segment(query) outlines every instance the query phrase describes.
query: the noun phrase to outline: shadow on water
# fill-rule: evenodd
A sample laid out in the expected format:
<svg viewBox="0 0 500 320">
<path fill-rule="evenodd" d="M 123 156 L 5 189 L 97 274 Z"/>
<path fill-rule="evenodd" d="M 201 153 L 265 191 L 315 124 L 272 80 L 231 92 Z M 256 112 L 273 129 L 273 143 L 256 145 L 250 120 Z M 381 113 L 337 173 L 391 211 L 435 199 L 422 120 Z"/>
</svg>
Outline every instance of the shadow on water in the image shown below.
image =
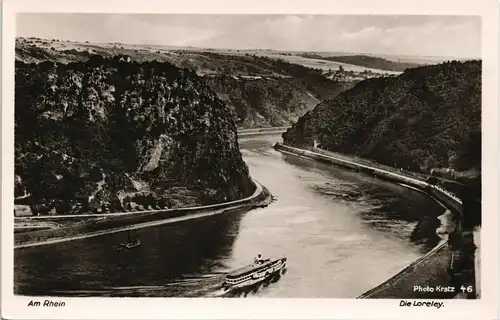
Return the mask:
<svg viewBox="0 0 500 320">
<path fill-rule="evenodd" d="M 437 232 L 441 225 L 440 216 L 444 213 L 445 209 L 421 192 L 416 191 L 392 182 L 385 181 L 371 176 L 367 174 L 343 169 L 335 166 L 326 164 L 292 155 L 282 154 L 284 161 L 303 170 L 329 176 L 324 182 L 320 179 L 310 180 L 310 187 L 317 192 L 338 202 L 362 204 L 369 204 L 365 210 L 359 212 L 359 216 L 363 219 L 364 223 L 374 229 L 385 232 L 412 242 L 420 247 L 422 252 L 427 252 L 438 244 L 441 239 Z M 331 178 L 337 179 L 333 186 Z"/>
<path fill-rule="evenodd" d="M 15 249 L 15 294 L 59 296 L 178 296 L 200 295 L 200 292 L 190 292 L 191 287 L 203 292 L 204 287 L 217 286 L 222 275 L 221 270 L 227 269 L 219 262 L 231 255 L 233 244 L 238 234 L 242 212 L 234 212 L 210 217 L 185 221 L 178 223 L 136 230 L 142 245 L 129 250 L 117 251 L 115 246 L 127 239 L 127 233 L 123 232 L 96 237 L 44 246 L 19 249 Z"/>
</svg>

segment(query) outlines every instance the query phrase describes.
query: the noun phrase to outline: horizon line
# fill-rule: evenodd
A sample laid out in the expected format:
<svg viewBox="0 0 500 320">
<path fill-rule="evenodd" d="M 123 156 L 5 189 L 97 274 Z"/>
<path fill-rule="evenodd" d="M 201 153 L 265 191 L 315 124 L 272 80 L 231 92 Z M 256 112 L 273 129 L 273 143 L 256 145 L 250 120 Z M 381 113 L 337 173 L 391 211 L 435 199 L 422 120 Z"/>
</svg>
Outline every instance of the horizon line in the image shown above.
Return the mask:
<svg viewBox="0 0 500 320">
<path fill-rule="evenodd" d="M 330 53 L 356 55 L 370 55 L 381 58 L 385 56 L 397 58 L 397 57 L 404 58 L 430 58 L 439 59 L 482 60 L 482 57 L 462 56 L 429 56 L 414 54 L 404 54 L 368 52 L 331 51 L 317 50 L 282 49 L 262 48 L 240 48 L 236 47 L 232 48 L 228 47 L 219 47 L 215 46 L 211 47 L 187 46 L 172 45 L 166 44 L 158 44 L 142 43 L 144 44 L 129 43 L 117 41 L 99 42 L 100 41 L 84 42 L 87 40 L 74 40 L 54 38 L 31 36 L 15 36 L 15 39 L 26 38 L 24 39 L 34 38 L 51 41 L 58 40 L 65 42 L 69 42 L 85 44 L 119 44 L 133 46 L 146 46 L 169 47 L 183 49 L 187 48 L 204 50 L 208 51 L 213 50 L 228 50 L 251 51 L 271 51 L 280 53 L 284 52 L 291 53 L 289 52 L 306 53 Z"/>
</svg>

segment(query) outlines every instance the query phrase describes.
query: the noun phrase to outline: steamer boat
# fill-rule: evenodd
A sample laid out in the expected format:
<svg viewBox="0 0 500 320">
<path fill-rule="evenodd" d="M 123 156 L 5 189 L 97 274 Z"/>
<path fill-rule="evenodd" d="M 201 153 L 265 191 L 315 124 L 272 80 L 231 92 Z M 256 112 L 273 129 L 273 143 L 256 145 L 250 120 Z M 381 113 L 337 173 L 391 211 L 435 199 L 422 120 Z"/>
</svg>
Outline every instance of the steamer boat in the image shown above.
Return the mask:
<svg viewBox="0 0 500 320">
<path fill-rule="evenodd" d="M 287 258 L 285 257 L 274 259 L 266 258 L 264 260 L 260 254 L 255 259 L 253 263 L 251 264 L 233 271 L 227 274 L 223 283 L 223 287 L 225 290 L 238 289 L 259 284 L 264 282 L 271 281 L 286 272 L 286 268 Z"/>
</svg>

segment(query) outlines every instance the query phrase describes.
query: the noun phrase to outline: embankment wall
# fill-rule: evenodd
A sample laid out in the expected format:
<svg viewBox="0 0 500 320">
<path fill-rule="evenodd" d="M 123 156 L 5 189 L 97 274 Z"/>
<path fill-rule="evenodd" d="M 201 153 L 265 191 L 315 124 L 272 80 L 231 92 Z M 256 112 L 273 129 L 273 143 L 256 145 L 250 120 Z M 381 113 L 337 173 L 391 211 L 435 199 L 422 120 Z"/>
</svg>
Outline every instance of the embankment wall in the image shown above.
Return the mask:
<svg viewBox="0 0 500 320">
<path fill-rule="evenodd" d="M 243 137 L 247 138 L 256 136 L 281 134 L 286 131 L 289 127 L 274 127 L 270 128 L 249 129 L 238 130 L 238 137 Z"/>
<path fill-rule="evenodd" d="M 266 188 L 254 180 L 255 190 L 251 196 L 243 199 L 211 205 L 173 209 L 153 210 L 133 212 L 106 214 L 98 214 L 86 215 L 85 219 L 90 219 L 83 224 L 67 227 L 36 231 L 28 233 L 14 234 L 14 248 L 18 248 L 37 245 L 48 244 L 57 239 L 57 242 L 62 242 L 66 239 L 69 240 L 101 235 L 105 229 L 106 233 L 120 232 L 125 227 L 140 224 L 147 226 L 148 222 L 178 218 L 198 215 L 202 217 L 204 213 L 216 212 L 221 213 L 226 212 L 266 206 L 272 202 L 272 195 Z M 54 217 L 46 216 L 38 216 L 27 219 L 28 221 L 50 219 L 60 221 L 67 219 L 77 219 L 82 217 L 76 216 L 58 216 Z"/>
</svg>

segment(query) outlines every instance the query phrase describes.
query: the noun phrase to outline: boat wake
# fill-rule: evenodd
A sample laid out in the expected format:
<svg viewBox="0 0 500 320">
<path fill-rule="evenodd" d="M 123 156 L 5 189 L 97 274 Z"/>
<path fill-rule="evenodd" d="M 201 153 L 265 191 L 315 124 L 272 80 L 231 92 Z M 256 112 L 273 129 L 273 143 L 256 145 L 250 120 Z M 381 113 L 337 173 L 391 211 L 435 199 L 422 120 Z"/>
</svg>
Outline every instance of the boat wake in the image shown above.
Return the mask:
<svg viewBox="0 0 500 320">
<path fill-rule="evenodd" d="M 274 277 L 268 280 L 240 288 L 224 288 L 223 284 L 226 273 L 210 273 L 208 274 L 188 276 L 171 282 L 160 285 L 139 285 L 117 286 L 109 286 L 97 288 L 89 288 L 62 290 L 53 290 L 48 296 L 71 297 L 191 297 L 195 298 L 208 297 L 223 297 L 232 298 L 253 296 L 258 295 L 259 291 L 279 280 L 280 276 Z"/>
<path fill-rule="evenodd" d="M 191 276 L 179 279 L 160 285 L 137 285 L 115 286 L 108 286 L 96 288 L 71 289 L 65 290 L 61 289 L 51 291 L 49 296 L 82 297 L 136 297 L 201 297 L 206 296 L 207 292 L 212 292 L 221 289 L 224 273 L 211 273 L 209 274 Z"/>
<path fill-rule="evenodd" d="M 207 294 L 206 297 L 224 297 L 229 292 L 225 289 L 221 288 L 213 292 Z"/>
<path fill-rule="evenodd" d="M 161 292 L 166 292 L 168 288 L 167 286 L 124 286 L 122 287 L 106 287 L 97 289 L 65 290 L 55 290 L 50 293 L 49 296 L 79 297 L 124 297 L 157 296 L 161 296 Z"/>
</svg>

